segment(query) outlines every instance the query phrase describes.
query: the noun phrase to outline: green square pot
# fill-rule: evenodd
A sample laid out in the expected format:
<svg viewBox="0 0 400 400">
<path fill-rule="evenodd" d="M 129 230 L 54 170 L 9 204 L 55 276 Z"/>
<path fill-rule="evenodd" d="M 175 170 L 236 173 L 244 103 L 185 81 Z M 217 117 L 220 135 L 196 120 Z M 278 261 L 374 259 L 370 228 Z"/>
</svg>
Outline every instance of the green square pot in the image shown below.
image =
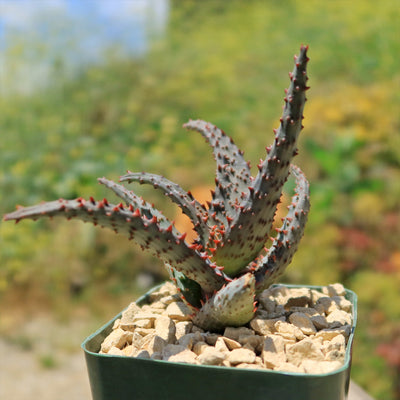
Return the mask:
<svg viewBox="0 0 400 400">
<path fill-rule="evenodd" d="M 255 370 L 210 366 L 193 365 L 155 360 L 139 359 L 98 353 L 102 342 L 111 331 L 114 321 L 121 317 L 121 313 L 87 338 L 82 344 L 86 360 L 93 400 L 233 400 L 237 399 L 245 400 L 346 400 L 350 378 L 351 358 L 353 339 L 357 316 L 357 295 L 353 292 L 346 289 L 346 298 L 353 304 L 353 325 L 347 346 L 344 364 L 341 368 L 330 373 L 318 374 L 291 373 L 267 370 Z M 138 299 L 137 304 L 146 304 L 150 292 Z M 319 286 L 285 285 L 293 288 L 306 287 L 321 290 Z"/>
</svg>

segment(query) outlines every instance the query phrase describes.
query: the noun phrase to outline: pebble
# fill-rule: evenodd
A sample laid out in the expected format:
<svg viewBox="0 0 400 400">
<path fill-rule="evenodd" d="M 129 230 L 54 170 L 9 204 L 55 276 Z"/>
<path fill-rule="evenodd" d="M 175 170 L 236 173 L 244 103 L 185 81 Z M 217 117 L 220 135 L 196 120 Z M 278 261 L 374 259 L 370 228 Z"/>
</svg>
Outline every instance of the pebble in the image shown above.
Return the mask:
<svg viewBox="0 0 400 400">
<path fill-rule="evenodd" d="M 328 373 L 340 368 L 343 364 L 339 361 L 318 361 L 307 359 L 306 359 L 301 364 L 304 369 L 304 372 L 309 373 L 315 374 L 319 374 Z"/>
<path fill-rule="evenodd" d="M 125 331 L 119 327 L 111 332 L 109 336 L 106 337 L 101 346 L 101 351 L 105 353 L 108 353 L 111 348 L 114 347 L 121 349 L 127 344 L 131 344 L 132 342 L 131 341 L 133 336 L 132 332 L 128 331 Z"/>
<path fill-rule="evenodd" d="M 303 365 L 297 366 L 289 362 L 282 362 L 278 364 L 273 368 L 273 369 L 277 371 L 288 372 L 293 373 L 291 372 L 298 373 L 304 373 L 305 371 Z"/>
<path fill-rule="evenodd" d="M 299 366 L 303 361 L 305 359 L 320 361 L 324 361 L 325 357 L 320 347 L 317 343 L 310 338 L 306 338 L 292 345 L 286 345 L 286 350 L 287 360 L 293 364 Z"/>
<path fill-rule="evenodd" d="M 328 323 L 330 328 L 333 328 L 342 326 L 347 324 L 350 325 L 351 323 L 351 318 L 350 314 L 342 310 L 336 309 L 328 315 L 326 319 Z"/>
<path fill-rule="evenodd" d="M 296 326 L 288 322 L 285 322 L 280 320 L 275 323 L 275 327 L 278 334 L 279 334 L 285 338 L 291 340 L 302 340 L 305 336 L 303 332 Z"/>
<path fill-rule="evenodd" d="M 316 314 L 318 315 L 312 315 L 310 318 L 310 319 L 314 325 L 317 330 L 324 329 L 329 327 L 329 325 L 324 315 Z"/>
<path fill-rule="evenodd" d="M 175 355 L 186 350 L 187 350 L 185 346 L 173 344 L 169 344 L 165 346 L 162 351 L 162 355 L 164 360 L 168 360 L 170 357 Z"/>
<path fill-rule="evenodd" d="M 177 301 L 179 302 L 173 302 L 169 304 L 166 310 L 166 314 L 167 314 L 169 318 L 179 321 L 190 321 L 191 319 L 192 312 L 191 311 L 186 304 L 181 301 Z"/>
<path fill-rule="evenodd" d="M 205 365 L 220 365 L 226 358 L 226 354 L 225 354 L 210 346 L 207 346 L 203 351 L 197 358 L 200 364 Z"/>
<path fill-rule="evenodd" d="M 239 349 L 235 349 L 228 353 L 227 360 L 233 365 L 235 365 L 243 363 L 251 364 L 255 362 L 256 358 L 256 356 L 254 352 L 248 349 L 243 348 Z"/>
<path fill-rule="evenodd" d="M 253 330 L 246 327 L 229 327 L 225 328 L 223 336 L 227 337 L 234 340 L 238 340 L 240 336 L 254 334 Z"/>
<path fill-rule="evenodd" d="M 336 284 L 331 284 L 327 286 L 322 288 L 322 293 L 324 293 L 330 297 L 339 296 L 344 296 L 345 294 L 345 289 L 343 285 L 339 283 L 334 283 Z"/>
<path fill-rule="evenodd" d="M 171 362 L 175 362 L 193 364 L 199 364 L 199 362 L 197 359 L 197 355 L 191 351 L 187 349 L 184 350 L 178 353 L 171 355 L 167 360 Z"/>
<path fill-rule="evenodd" d="M 205 342 L 201 341 L 196 343 L 195 343 L 192 349 L 193 352 L 198 355 L 202 354 L 206 348 L 210 346 Z"/>
<path fill-rule="evenodd" d="M 225 343 L 229 351 L 232 350 L 237 349 L 242 347 L 242 346 L 239 342 L 229 338 L 225 337 L 221 337 Z"/>
<path fill-rule="evenodd" d="M 254 334 L 240 336 L 238 340 L 240 344 L 244 347 L 249 346 L 254 349 L 258 354 L 262 351 L 262 347 L 264 338 L 264 336 L 257 335 L 253 333 Z"/>
<path fill-rule="evenodd" d="M 191 332 L 192 331 L 193 323 L 190 321 L 178 321 L 180 322 L 176 322 L 175 326 L 176 330 L 175 331 L 176 339 L 178 340 L 183 336 Z"/>
<path fill-rule="evenodd" d="M 263 343 L 262 359 L 264 364 L 267 368 L 273 369 L 282 364 L 282 363 L 286 363 L 287 358 L 285 351 L 285 343 L 283 337 L 279 335 L 271 335 L 266 337 Z"/>
<path fill-rule="evenodd" d="M 289 322 L 300 329 L 305 335 L 310 335 L 314 334 L 318 331 L 317 330 L 309 316 L 307 314 L 300 312 L 293 312 L 289 317 Z"/>
<path fill-rule="evenodd" d="M 176 331 L 176 327 L 174 321 L 170 318 L 166 316 L 159 316 L 155 321 L 154 326 L 156 335 L 163 339 L 168 343 L 172 344 L 176 341 L 176 337 L 175 335 Z"/>
<path fill-rule="evenodd" d="M 223 337 L 221 335 L 217 340 L 214 347 L 219 351 L 229 353 L 230 350 L 229 349 Z M 228 338 L 228 340 L 232 340 L 230 339 Z M 242 347 L 240 346 L 239 346 L 240 348 Z"/>
</svg>

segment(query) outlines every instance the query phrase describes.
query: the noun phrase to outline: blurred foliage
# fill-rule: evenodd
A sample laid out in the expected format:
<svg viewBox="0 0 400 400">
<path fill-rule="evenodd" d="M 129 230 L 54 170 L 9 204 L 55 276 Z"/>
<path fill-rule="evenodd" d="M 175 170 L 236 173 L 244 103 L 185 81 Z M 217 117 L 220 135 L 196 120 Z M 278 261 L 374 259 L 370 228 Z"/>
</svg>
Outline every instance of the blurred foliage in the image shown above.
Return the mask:
<svg viewBox="0 0 400 400">
<path fill-rule="evenodd" d="M 259 149 L 272 141 L 272 128 L 277 127 L 292 54 L 304 43 L 310 44 L 310 90 L 297 163 L 303 168 L 311 183 L 312 212 L 302 244 L 284 278 L 287 283 L 324 284 L 340 281 L 359 294 L 359 319 L 352 369 L 354 379 L 378 399 L 394 399 L 395 366 L 387 364 L 376 348 L 383 343 L 390 343 L 400 324 L 400 184 L 400 91 L 398 24 L 400 10 L 396 1 L 384 0 L 378 4 L 358 0 L 351 2 L 282 2 L 270 0 L 241 2 L 197 1 L 172 2 L 168 31 L 162 39 L 154 43 L 146 56 L 135 58 L 112 54 L 100 64 L 84 66 L 74 78 L 63 72 L 63 59 L 57 59 L 49 84 L 30 95 L 8 94 L 0 98 L 0 127 L 2 134 L 0 145 L 0 207 L 2 214 L 18 204 L 30 204 L 59 197 L 94 196 L 99 198 L 109 194 L 95 182 L 98 175 L 116 179 L 127 170 L 144 170 L 165 175 L 188 189 L 212 187 L 214 168 L 208 146 L 196 135 L 186 133 L 180 125 L 190 118 L 201 118 L 213 122 L 231 135 L 254 166 L 265 153 Z M 141 253 L 125 239 L 84 224 L 48 221 L 39 223 L 1 224 L 0 295 L 5 305 L 25 305 L 26 300 L 60 311 L 77 303 L 88 305 L 96 313 L 104 311 L 102 304 L 123 304 L 121 298 L 134 297 L 139 289 L 137 278 L 145 267 L 159 280 L 165 275 L 158 262 Z M 139 186 L 134 189 L 164 209 L 169 203 L 151 189 Z M 10 46 L 7 51 L 15 65 L 23 61 L 23 52 Z M 169 207 L 165 214 L 174 219 L 180 219 L 175 207 Z"/>
</svg>

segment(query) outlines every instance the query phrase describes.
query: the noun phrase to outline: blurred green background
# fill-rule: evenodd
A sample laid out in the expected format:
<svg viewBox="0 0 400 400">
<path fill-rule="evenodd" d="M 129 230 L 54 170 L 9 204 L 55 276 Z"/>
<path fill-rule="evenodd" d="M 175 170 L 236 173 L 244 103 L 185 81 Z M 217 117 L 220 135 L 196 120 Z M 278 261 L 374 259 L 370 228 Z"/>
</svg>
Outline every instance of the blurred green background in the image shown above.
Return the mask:
<svg viewBox="0 0 400 400">
<path fill-rule="evenodd" d="M 355 1 L 190 1 L 166 0 L 98 2 L 2 0 L 0 18 L 0 212 L 11 212 L 16 204 L 29 205 L 44 200 L 92 195 L 98 199 L 110 194 L 95 181 L 100 176 L 116 179 L 127 170 L 159 173 L 202 195 L 213 187 L 214 169 L 210 150 L 199 135 L 187 132 L 180 126 L 190 118 L 209 120 L 230 134 L 254 167 L 265 154 L 264 147 L 272 142 L 272 129 L 277 127 L 293 58 L 302 43 L 310 45 L 310 87 L 297 163 L 305 172 L 311 184 L 312 211 L 302 244 L 284 278 L 284 282 L 325 285 L 339 281 L 359 295 L 359 320 L 353 354 L 352 378 L 378 399 L 400 399 L 400 214 L 400 8 L 397 0 Z M 123 238 L 85 224 L 55 220 L 35 223 L 1 223 L 0 280 L 1 324 L 13 313 L 46 311 L 57 317 L 73 318 L 74 309 L 88 309 L 96 323 L 112 316 L 151 284 L 165 277 L 162 266 Z M 154 190 L 141 186 L 134 188 L 175 220 L 179 212 Z"/>
</svg>

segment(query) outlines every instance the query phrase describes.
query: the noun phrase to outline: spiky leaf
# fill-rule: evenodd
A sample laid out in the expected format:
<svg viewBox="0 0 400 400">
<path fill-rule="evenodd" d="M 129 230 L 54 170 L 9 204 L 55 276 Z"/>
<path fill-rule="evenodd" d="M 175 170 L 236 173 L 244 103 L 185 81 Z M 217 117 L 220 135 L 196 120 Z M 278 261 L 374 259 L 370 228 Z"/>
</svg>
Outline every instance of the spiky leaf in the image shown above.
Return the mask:
<svg viewBox="0 0 400 400">
<path fill-rule="evenodd" d="M 296 186 L 295 190 L 296 194 L 292 197 L 292 201 L 287 215 L 283 222 L 282 227 L 278 230 L 278 234 L 274 241 L 274 244 L 269 251 L 266 257 L 261 259 L 255 272 L 257 291 L 261 291 L 265 288 L 269 287 L 284 271 L 287 266 L 291 261 L 294 254 L 297 250 L 301 238 L 302 238 L 310 209 L 309 192 L 309 185 L 307 180 L 301 170 L 292 164 L 291 169 L 291 174 L 296 178 Z"/>
<path fill-rule="evenodd" d="M 140 209 L 142 215 L 148 219 L 152 219 L 155 217 L 160 227 L 165 229 L 169 227 L 171 223 L 160 211 L 155 208 L 149 203 L 142 198 L 136 195 L 134 192 L 130 191 L 123 186 L 116 183 L 103 177 L 104 178 L 98 178 L 98 182 L 104 185 L 108 188 L 112 190 L 116 195 L 126 202 L 127 206 L 132 205 L 135 209 L 138 208 Z"/>
<path fill-rule="evenodd" d="M 249 165 L 243 157 L 243 152 L 234 144 L 233 140 L 220 129 L 211 123 L 200 120 L 192 120 L 183 125 L 185 128 L 199 132 L 209 143 L 213 150 L 214 157 L 217 163 L 216 176 L 216 187 L 210 209 L 217 212 L 219 219 L 229 226 L 226 216 L 233 219 L 238 213 L 237 206 L 243 201 L 243 197 L 247 195 L 248 189 L 251 183 L 251 173 Z"/>
<path fill-rule="evenodd" d="M 233 223 L 231 230 L 226 232 L 223 245 L 218 248 L 215 254 L 215 259 L 219 265 L 225 266 L 227 273 L 235 275 L 257 256 L 265 244 L 273 222 L 277 205 L 280 200 L 283 186 L 287 179 L 291 160 L 297 152 L 297 139 L 302 127 L 303 109 L 306 98 L 305 93 L 307 86 L 306 66 L 308 61 L 307 52 L 307 47 L 302 46 L 300 54 L 296 59 L 295 67 L 290 77 L 291 82 L 287 94 L 280 126 L 276 132 L 275 141 L 265 161 L 259 165 L 259 172 L 252 186 L 247 199 L 242 204 L 242 211 Z"/>
<path fill-rule="evenodd" d="M 198 313 L 193 317 L 193 322 L 205 330 L 216 331 L 220 330 L 227 326 L 242 326 L 251 320 L 255 311 L 254 299 L 255 295 L 255 279 L 253 275 L 249 273 L 229 283 L 221 289 L 206 302 Z"/>
<path fill-rule="evenodd" d="M 184 300 L 188 305 L 199 309 L 201 306 L 202 293 L 202 289 L 200 285 L 195 281 L 186 277 L 183 273 L 176 271 L 171 265 L 167 265 L 169 272 L 170 278 L 177 288 Z"/>
<path fill-rule="evenodd" d="M 174 265 L 174 268 L 199 283 L 206 293 L 211 293 L 220 288 L 224 283 L 225 279 L 222 273 L 215 264 L 211 263 L 208 256 L 188 247 L 184 240 L 184 235 L 178 235 L 176 229 L 171 225 L 167 228 L 160 228 L 156 217 L 149 219 L 143 216 L 139 208 L 124 208 L 122 204 L 118 205 L 113 205 L 105 201 L 96 202 L 92 199 L 88 201 L 81 198 L 74 200 L 59 200 L 19 209 L 12 213 L 5 215 L 4 220 L 19 220 L 28 218 L 36 220 L 37 218 L 60 216 L 68 219 L 75 218 L 113 229 L 116 233 L 120 233 L 137 242 L 143 250 L 149 251 L 167 264 Z"/>
<path fill-rule="evenodd" d="M 154 188 L 162 190 L 174 202 L 182 209 L 183 213 L 187 215 L 191 220 L 195 230 L 198 234 L 200 243 L 205 246 L 209 237 L 209 227 L 207 224 L 208 221 L 212 226 L 214 221 L 210 220 L 206 209 L 198 202 L 194 199 L 190 192 L 187 192 L 177 184 L 159 175 L 142 172 L 143 173 L 135 173 L 129 172 L 129 173 L 120 177 L 121 182 L 126 181 L 130 183 L 136 181 L 142 184 L 147 183 L 153 185 Z"/>
</svg>

